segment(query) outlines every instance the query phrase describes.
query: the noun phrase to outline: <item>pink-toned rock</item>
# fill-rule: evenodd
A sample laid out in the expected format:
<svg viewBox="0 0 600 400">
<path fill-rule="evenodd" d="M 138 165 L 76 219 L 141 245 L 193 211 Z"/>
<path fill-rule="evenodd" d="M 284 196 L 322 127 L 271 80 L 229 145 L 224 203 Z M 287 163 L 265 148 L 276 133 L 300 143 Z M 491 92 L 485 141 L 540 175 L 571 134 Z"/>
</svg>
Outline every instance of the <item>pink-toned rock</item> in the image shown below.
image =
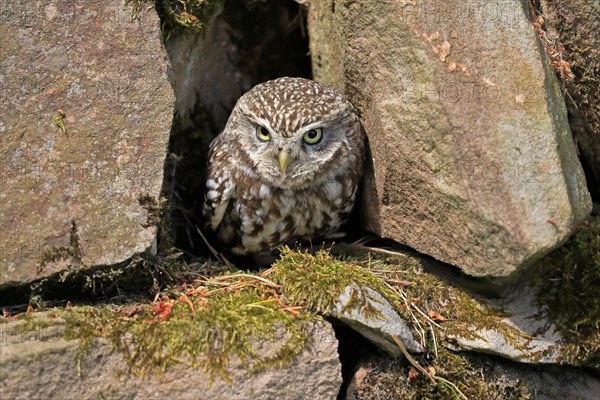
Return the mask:
<svg viewBox="0 0 600 400">
<path fill-rule="evenodd" d="M 0 284 L 12 281 L 29 281 L 69 268 L 117 263 L 149 248 L 155 243 L 156 228 L 143 226 L 147 215 L 137 199 L 142 195 L 159 196 L 162 182 L 163 168 L 173 111 L 174 95 L 167 78 L 168 60 L 161 41 L 160 22 L 155 10 L 142 7 L 139 20 L 131 21 L 131 8 L 123 6 L 121 0 L 82 3 L 65 0 L 42 2 L 2 2 L 0 16 L 1 54 L 0 67 L 1 96 L 0 109 L 0 204 Z"/>
<path fill-rule="evenodd" d="M 393 239 L 460 268 L 466 273 L 477 276 L 504 276 L 562 244 L 591 210 L 591 202 L 568 123 L 565 104 L 547 55 L 521 2 L 453 1 L 382 1 L 325 2 L 308 0 L 312 56 L 315 79 L 341 89 L 360 111 L 369 138 L 373 161 L 373 176 L 367 177 L 366 202 L 362 211 L 367 229 L 381 236 Z"/>
<path fill-rule="evenodd" d="M 253 373 L 238 359 L 230 357 L 227 370 L 230 383 L 218 377 L 212 382 L 209 373 L 201 368 L 191 368 L 181 353 L 172 355 L 181 362 L 162 370 L 147 374 L 143 379 L 127 371 L 127 363 L 124 357 L 105 340 L 94 341 L 82 355 L 78 340 L 66 340 L 61 337 L 66 329 L 65 325 L 48 326 L 36 321 L 44 321 L 43 316 L 33 321 L 31 330 L 20 328 L 17 322 L 0 324 L 0 399 L 29 399 L 36 398 L 53 399 L 86 399 L 90 398 L 133 399 L 167 398 L 180 399 L 211 399 L 244 400 L 248 399 L 283 400 L 324 400 L 335 399 L 342 383 L 341 366 L 337 349 L 338 343 L 331 325 L 323 321 L 314 323 L 307 328 L 311 343 L 292 362 L 281 367 Z M 283 346 L 287 344 L 285 337 L 270 338 L 256 338 L 254 349 L 257 355 L 265 357 L 272 356 Z"/>
</svg>

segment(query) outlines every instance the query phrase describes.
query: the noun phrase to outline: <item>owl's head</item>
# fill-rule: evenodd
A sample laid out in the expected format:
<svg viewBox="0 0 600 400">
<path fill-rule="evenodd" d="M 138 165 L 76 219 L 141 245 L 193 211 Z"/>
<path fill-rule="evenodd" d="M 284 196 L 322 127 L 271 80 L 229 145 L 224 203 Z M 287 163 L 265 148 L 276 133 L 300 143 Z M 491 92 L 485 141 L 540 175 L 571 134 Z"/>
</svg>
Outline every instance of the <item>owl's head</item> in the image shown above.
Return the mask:
<svg viewBox="0 0 600 400">
<path fill-rule="evenodd" d="M 360 122 L 352 106 L 342 95 L 327 87 L 313 81 L 301 78 L 279 78 L 258 85 L 242 96 L 237 103 L 223 133 L 238 145 L 240 168 L 248 168 L 262 180 L 274 186 L 284 188 L 300 188 L 307 187 L 335 174 L 339 174 L 349 165 L 355 165 L 364 150 L 364 137 Z"/>
</svg>

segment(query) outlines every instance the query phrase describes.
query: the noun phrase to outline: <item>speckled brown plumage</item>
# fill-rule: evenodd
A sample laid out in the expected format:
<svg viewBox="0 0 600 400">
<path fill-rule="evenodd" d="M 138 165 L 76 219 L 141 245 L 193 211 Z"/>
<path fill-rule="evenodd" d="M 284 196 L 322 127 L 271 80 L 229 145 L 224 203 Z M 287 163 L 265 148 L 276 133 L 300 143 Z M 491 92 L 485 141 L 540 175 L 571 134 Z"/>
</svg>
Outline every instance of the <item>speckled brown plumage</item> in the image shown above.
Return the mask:
<svg viewBox="0 0 600 400">
<path fill-rule="evenodd" d="M 235 107 L 224 130 L 211 144 L 203 212 L 207 220 L 207 225 L 226 248 L 236 254 L 260 254 L 295 239 L 311 239 L 331 235 L 344 223 L 353 207 L 364 162 L 364 132 L 352 105 L 338 93 L 327 87 L 312 81 L 300 78 L 278 78 L 258 85 L 241 97 Z M 317 143 L 309 143 L 320 137 Z"/>
</svg>

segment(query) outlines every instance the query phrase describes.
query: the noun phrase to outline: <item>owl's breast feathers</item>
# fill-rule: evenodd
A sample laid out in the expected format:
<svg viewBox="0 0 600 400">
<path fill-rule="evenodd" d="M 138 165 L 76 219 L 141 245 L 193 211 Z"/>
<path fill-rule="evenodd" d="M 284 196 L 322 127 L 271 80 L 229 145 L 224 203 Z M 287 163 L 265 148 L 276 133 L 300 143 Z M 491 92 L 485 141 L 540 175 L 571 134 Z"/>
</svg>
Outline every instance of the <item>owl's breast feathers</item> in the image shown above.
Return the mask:
<svg viewBox="0 0 600 400">
<path fill-rule="evenodd" d="M 302 190 L 276 188 L 266 183 L 238 176 L 223 180 L 221 175 L 220 180 L 208 179 L 204 211 L 210 229 L 216 232 L 219 241 L 235 254 L 258 254 L 269 251 L 292 240 L 301 240 L 314 239 L 335 231 L 345 222 L 354 205 L 359 179 L 359 173 L 347 173 L 334 176 L 318 185 Z M 233 175 L 246 174 L 234 168 Z M 231 184 L 232 180 L 238 184 Z"/>
</svg>

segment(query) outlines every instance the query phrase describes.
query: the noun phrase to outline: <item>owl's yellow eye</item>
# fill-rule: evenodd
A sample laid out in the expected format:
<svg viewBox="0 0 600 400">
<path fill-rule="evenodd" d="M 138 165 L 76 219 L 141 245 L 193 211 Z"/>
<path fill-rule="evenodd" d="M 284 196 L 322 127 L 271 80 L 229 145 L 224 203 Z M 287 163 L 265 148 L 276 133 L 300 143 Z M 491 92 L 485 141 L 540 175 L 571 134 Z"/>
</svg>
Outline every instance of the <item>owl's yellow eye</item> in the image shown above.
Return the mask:
<svg viewBox="0 0 600 400">
<path fill-rule="evenodd" d="M 259 125 L 257 127 L 257 136 L 260 141 L 264 142 L 268 142 L 271 140 L 271 136 L 269 130 L 263 126 Z"/>
<path fill-rule="evenodd" d="M 310 145 L 314 145 L 320 142 L 322 138 L 322 128 L 314 128 L 309 130 L 304 133 L 303 138 L 304 142 Z"/>
</svg>

